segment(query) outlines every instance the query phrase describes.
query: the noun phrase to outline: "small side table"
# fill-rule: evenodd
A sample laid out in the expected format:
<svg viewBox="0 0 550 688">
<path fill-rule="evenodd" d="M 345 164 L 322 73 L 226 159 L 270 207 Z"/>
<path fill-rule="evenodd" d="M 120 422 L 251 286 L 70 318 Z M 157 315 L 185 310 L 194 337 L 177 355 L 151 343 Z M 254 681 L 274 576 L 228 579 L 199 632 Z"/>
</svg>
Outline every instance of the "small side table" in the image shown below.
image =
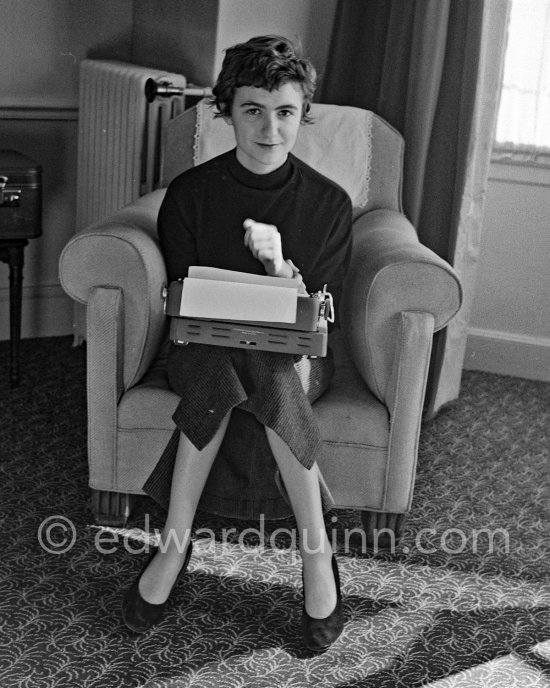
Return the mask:
<svg viewBox="0 0 550 688">
<path fill-rule="evenodd" d="M 0 150 L 0 261 L 8 263 L 10 272 L 10 381 L 12 386 L 18 385 L 20 378 L 19 353 L 21 329 L 22 288 L 24 257 L 24 249 L 29 239 L 41 236 L 41 167 L 24 155 L 12 150 Z"/>
</svg>

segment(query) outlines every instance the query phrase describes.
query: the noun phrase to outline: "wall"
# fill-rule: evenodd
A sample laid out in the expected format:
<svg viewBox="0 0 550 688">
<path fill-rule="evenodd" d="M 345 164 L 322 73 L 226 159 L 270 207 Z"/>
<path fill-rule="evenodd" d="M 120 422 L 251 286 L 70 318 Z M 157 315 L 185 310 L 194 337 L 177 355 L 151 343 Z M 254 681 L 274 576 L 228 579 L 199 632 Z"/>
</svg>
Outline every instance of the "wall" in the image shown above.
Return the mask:
<svg viewBox="0 0 550 688">
<path fill-rule="evenodd" d="M 95 0 L 91 2 L 80 0 L 0 0 L 0 147 L 17 149 L 43 166 L 43 236 L 30 242 L 25 254 L 22 337 L 63 335 L 72 332 L 72 305 L 59 285 L 57 270 L 58 257 L 62 247 L 74 232 L 78 98 L 78 72 L 80 60 L 87 56 L 129 59 L 131 50 L 132 0 Z M 9 311 L 8 266 L 0 262 L 0 340 L 9 338 Z"/>
<path fill-rule="evenodd" d="M 132 61 L 138 64 L 185 75 L 189 81 L 202 85 L 211 85 L 214 73 L 215 49 L 219 9 L 219 0 L 138 0 L 134 5 L 134 15 L 132 39 Z"/>
<path fill-rule="evenodd" d="M 549 267 L 550 251 L 550 167 L 521 164 L 495 163 L 491 167 L 487 196 L 479 264 L 464 367 L 529 378 L 550 381 L 550 271 Z"/>
<path fill-rule="evenodd" d="M 157 68 L 183 73 L 193 82 L 202 85 L 212 85 L 220 70 L 225 48 L 259 34 L 278 33 L 301 41 L 305 52 L 312 60 L 322 75 L 326 61 L 337 0 L 207 0 L 140 0 L 134 4 L 134 21 L 132 41 L 132 57 L 135 62 Z"/>
<path fill-rule="evenodd" d="M 310 58 L 318 71 L 321 80 L 328 57 L 328 52 L 337 0 L 276 0 L 220 0 L 219 15 L 214 72 L 218 74 L 224 55 L 224 49 L 236 43 L 244 41 L 255 35 L 273 33 L 282 35 L 294 40 L 299 39 L 303 46 L 304 55 Z"/>
<path fill-rule="evenodd" d="M 0 73 L 0 106 L 4 106 L 76 107 L 78 98 L 78 69 L 80 60 L 87 56 L 128 58 L 130 54 L 131 42 L 132 0 L 94 0 L 90 2 L 76 0 L 0 0 L 0 58 L 2 66 Z"/>
</svg>

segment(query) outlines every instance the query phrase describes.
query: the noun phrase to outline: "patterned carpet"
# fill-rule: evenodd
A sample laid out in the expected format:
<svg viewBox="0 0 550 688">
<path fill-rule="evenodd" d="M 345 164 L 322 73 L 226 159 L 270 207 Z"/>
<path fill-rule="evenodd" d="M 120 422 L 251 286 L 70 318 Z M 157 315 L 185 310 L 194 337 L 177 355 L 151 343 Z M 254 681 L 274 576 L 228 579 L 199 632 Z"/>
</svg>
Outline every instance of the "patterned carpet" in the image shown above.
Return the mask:
<svg viewBox="0 0 550 688">
<path fill-rule="evenodd" d="M 196 519 L 195 548 L 189 569 L 162 624 L 146 636 L 133 636 L 123 626 L 119 611 L 121 595 L 144 561 L 140 539 L 94 528 L 87 505 L 85 393 L 85 353 L 67 338 L 23 340 L 23 377 L 19 388 L 8 389 L 8 342 L 0 342 L 0 468 L 2 553 L 0 557 L 0 688 L 67 688 L 284 687 L 446 688 L 550 686 L 550 607 L 549 464 L 550 385 L 467 371 L 460 400 L 423 428 L 414 505 L 403 540 L 393 552 L 363 553 L 358 532 L 350 544 L 346 535 L 361 522 L 357 513 L 337 511 L 327 517 L 331 535 L 340 547 L 339 562 L 345 600 L 346 624 L 345 633 L 325 655 L 313 656 L 304 651 L 300 637 L 301 572 L 290 534 L 293 523 L 223 523 L 201 512 Z M 161 526 L 163 515 L 151 501 L 141 500 L 130 527 L 153 531 Z"/>
</svg>

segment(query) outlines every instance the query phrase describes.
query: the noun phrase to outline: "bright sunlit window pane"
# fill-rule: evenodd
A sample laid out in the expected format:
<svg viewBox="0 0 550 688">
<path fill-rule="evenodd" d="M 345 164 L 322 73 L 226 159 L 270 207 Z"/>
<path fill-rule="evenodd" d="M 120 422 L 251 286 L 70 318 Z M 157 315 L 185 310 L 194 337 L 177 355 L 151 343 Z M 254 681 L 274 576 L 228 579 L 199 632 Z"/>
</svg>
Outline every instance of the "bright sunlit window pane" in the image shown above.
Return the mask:
<svg viewBox="0 0 550 688">
<path fill-rule="evenodd" d="M 550 0 L 512 0 L 507 49 L 505 58 L 504 73 L 496 136 L 497 145 L 521 149 L 550 148 Z"/>
</svg>

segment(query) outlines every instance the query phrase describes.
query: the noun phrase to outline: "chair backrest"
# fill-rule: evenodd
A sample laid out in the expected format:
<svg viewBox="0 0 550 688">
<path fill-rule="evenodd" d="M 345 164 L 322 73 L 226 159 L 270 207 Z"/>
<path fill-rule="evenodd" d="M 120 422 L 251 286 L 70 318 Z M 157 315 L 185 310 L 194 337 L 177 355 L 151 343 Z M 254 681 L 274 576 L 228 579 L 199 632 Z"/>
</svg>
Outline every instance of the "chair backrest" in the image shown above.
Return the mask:
<svg viewBox="0 0 550 688">
<path fill-rule="evenodd" d="M 311 113 L 314 120 L 313 124 L 302 125 L 293 153 L 344 187 L 352 199 L 356 216 L 375 209 L 384 208 L 401 211 L 401 196 L 404 143 L 401 135 L 384 120 L 375 114 L 358 108 L 345 106 L 313 104 Z M 219 118 L 213 119 L 211 110 L 206 101 L 202 101 L 166 124 L 165 139 L 161 185 L 166 186 L 179 174 L 189 168 L 234 147 L 235 143 L 232 128 Z"/>
</svg>

